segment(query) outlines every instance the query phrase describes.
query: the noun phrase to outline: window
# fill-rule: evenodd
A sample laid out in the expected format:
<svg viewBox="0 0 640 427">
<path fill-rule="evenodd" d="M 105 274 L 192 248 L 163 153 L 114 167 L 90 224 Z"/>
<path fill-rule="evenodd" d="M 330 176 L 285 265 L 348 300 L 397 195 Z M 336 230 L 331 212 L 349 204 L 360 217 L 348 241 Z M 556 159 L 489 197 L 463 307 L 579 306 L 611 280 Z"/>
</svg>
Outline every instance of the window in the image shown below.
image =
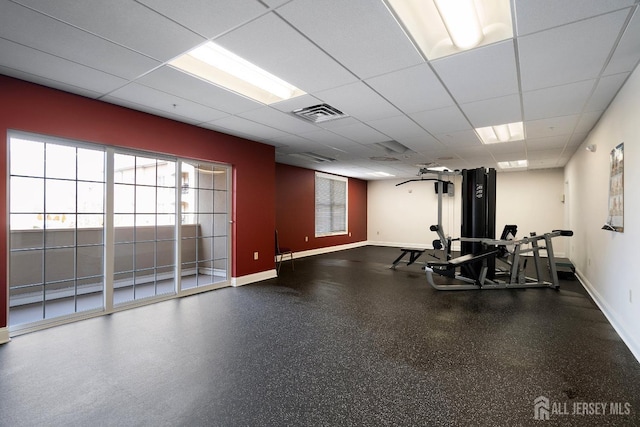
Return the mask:
<svg viewBox="0 0 640 427">
<path fill-rule="evenodd" d="M 12 331 L 37 329 L 42 322 L 63 317 L 90 316 L 113 311 L 128 305 L 202 291 L 228 285 L 230 277 L 230 166 L 184 160 L 167 156 L 62 140 L 11 131 L 9 137 L 9 226 L 10 230 L 9 257 L 9 321 Z"/>
<path fill-rule="evenodd" d="M 58 141 L 39 138 L 11 137 L 10 142 L 10 260 L 10 289 L 11 323 L 30 322 L 68 315 L 103 307 L 103 262 L 104 244 L 103 235 L 104 213 L 104 174 L 105 154 L 103 149 L 69 145 Z"/>
<path fill-rule="evenodd" d="M 348 202 L 348 179 L 321 173 L 316 173 L 315 180 L 315 233 L 316 237 L 332 235 L 347 234 Z"/>
</svg>

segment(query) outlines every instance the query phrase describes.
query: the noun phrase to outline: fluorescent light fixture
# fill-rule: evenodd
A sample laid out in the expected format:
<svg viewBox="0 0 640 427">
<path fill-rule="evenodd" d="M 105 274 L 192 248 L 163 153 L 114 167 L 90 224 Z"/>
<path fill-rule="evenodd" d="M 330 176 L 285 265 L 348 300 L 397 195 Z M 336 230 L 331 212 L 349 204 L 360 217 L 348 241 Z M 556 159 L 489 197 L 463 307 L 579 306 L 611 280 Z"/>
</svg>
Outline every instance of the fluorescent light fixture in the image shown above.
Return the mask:
<svg viewBox="0 0 640 427">
<path fill-rule="evenodd" d="M 470 49 L 479 45 L 483 38 L 483 34 L 476 7 L 473 0 L 460 0 L 456 1 L 448 0 L 433 0 L 436 6 L 453 44 L 461 49 Z"/>
<path fill-rule="evenodd" d="M 524 140 L 524 128 L 522 122 L 515 122 L 513 123 L 505 124 L 480 128 L 476 128 L 475 131 L 483 144 L 491 144 Z"/>
<path fill-rule="evenodd" d="M 270 104 L 306 94 L 303 91 L 224 48 L 212 42 L 207 42 L 171 61 L 170 65 L 182 71 L 224 88 L 248 97 L 265 104 Z"/>
<path fill-rule="evenodd" d="M 396 176 L 385 172 L 372 172 L 368 174 L 371 175 L 378 177 L 391 177 Z"/>
<path fill-rule="evenodd" d="M 497 164 L 500 169 L 511 169 L 524 168 L 528 167 L 528 160 L 516 160 L 514 161 L 508 161 L 498 162 Z"/>
<path fill-rule="evenodd" d="M 394 14 L 416 46 L 430 60 L 450 55 L 462 51 L 508 39 L 513 37 L 510 0 L 385 0 L 389 8 Z"/>
</svg>

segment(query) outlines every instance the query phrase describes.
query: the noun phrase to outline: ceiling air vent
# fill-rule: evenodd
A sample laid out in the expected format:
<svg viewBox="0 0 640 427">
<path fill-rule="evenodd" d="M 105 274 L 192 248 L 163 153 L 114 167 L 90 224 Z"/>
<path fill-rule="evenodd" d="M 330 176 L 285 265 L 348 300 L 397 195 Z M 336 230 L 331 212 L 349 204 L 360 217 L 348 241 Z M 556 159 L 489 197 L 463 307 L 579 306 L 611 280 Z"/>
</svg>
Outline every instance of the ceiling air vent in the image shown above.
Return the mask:
<svg viewBox="0 0 640 427">
<path fill-rule="evenodd" d="M 305 152 L 301 153 L 290 153 L 289 156 L 290 156 L 317 163 L 331 162 L 336 160 L 336 159 L 325 156 L 311 152 Z"/>
<path fill-rule="evenodd" d="M 303 119 L 314 123 L 318 123 L 348 117 L 348 115 L 333 107 L 327 104 L 320 104 L 317 105 L 299 109 L 292 111 L 293 114 Z"/>
</svg>

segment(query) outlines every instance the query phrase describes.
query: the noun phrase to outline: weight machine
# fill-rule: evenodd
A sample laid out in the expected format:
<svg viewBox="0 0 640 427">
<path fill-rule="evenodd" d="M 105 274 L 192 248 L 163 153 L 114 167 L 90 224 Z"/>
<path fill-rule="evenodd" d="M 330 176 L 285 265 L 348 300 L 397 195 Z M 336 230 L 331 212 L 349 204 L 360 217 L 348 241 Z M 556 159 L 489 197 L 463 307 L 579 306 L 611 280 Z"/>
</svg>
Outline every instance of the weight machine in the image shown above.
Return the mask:
<svg viewBox="0 0 640 427">
<path fill-rule="evenodd" d="M 496 169 L 478 168 L 453 172 L 420 169 L 420 179 L 413 179 L 397 184 L 397 186 L 416 181 L 436 181 L 438 200 L 438 224 L 430 227 L 439 237 L 433 241 L 433 249 L 442 251 L 442 258 L 437 261 L 427 261 L 424 268 L 428 284 L 439 290 L 500 289 L 509 288 L 544 287 L 559 288 L 557 269 L 553 250 L 552 239 L 559 236 L 570 236 L 574 233 L 569 230 L 557 230 L 539 235 L 531 233 L 529 237 L 514 239 L 518 228 L 514 225 L 506 225 L 499 240 L 495 239 L 496 179 Z M 444 234 L 442 226 L 442 199 L 445 183 L 443 176 L 462 175 L 462 211 L 461 238 L 454 239 Z M 401 248 L 402 253 L 393 263 L 391 268 L 395 268 L 407 254 L 411 255 L 407 265 L 414 263 L 426 249 Z M 453 258 L 451 253 L 452 241 L 460 241 L 460 256 Z M 527 259 L 533 259 L 535 276 L 526 276 Z M 433 274 L 445 277 L 444 281 L 435 282 Z M 437 178 L 423 178 L 427 174 L 437 174 Z M 540 256 L 542 250 L 546 251 L 546 257 Z M 502 263 L 500 267 L 496 267 L 496 262 Z"/>
</svg>

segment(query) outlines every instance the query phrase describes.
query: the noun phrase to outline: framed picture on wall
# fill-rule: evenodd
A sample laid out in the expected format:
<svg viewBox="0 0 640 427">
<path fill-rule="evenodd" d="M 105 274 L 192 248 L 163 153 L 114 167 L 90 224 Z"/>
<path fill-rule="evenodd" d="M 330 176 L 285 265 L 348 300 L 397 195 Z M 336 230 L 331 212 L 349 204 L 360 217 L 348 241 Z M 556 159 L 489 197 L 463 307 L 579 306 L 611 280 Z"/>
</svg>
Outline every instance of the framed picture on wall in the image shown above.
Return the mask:
<svg viewBox="0 0 640 427">
<path fill-rule="evenodd" d="M 608 209 L 608 220 L 603 229 L 619 232 L 624 232 L 624 143 L 621 143 L 612 150 L 610 154 L 610 179 Z"/>
</svg>

